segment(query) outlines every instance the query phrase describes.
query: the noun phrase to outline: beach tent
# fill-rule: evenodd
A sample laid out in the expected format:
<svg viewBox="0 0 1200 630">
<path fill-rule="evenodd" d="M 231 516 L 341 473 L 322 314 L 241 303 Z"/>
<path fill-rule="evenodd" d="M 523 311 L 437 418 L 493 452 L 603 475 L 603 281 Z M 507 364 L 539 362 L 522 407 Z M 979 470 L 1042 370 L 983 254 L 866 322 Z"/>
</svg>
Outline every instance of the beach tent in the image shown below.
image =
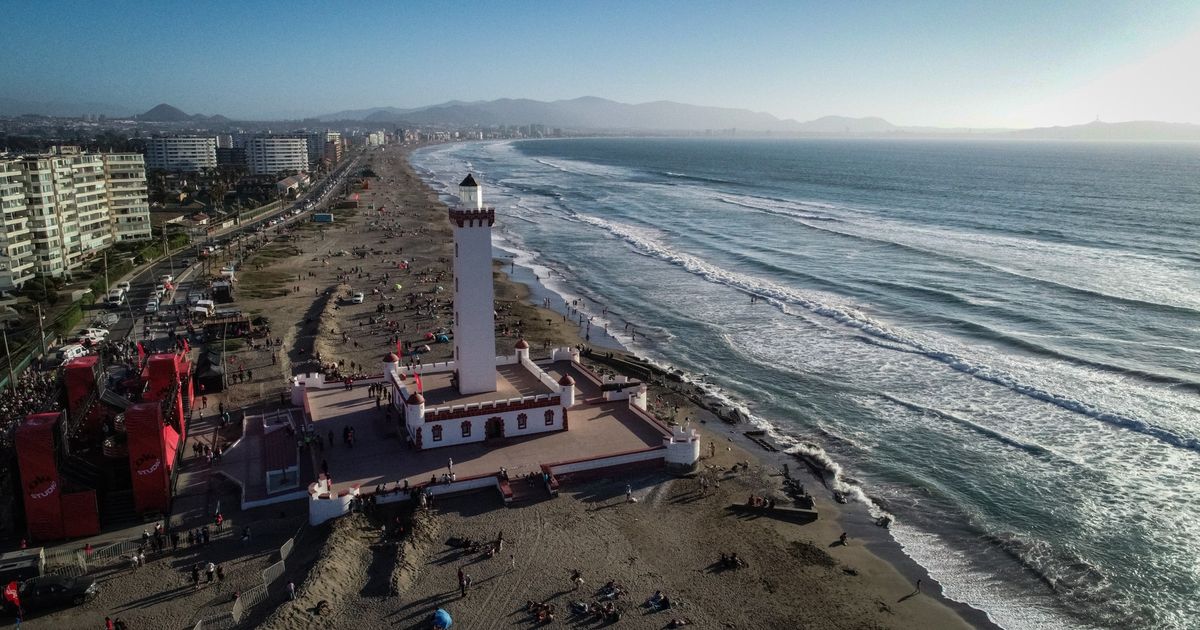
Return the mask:
<svg viewBox="0 0 1200 630">
<path fill-rule="evenodd" d="M 452 620 L 450 615 L 445 609 L 437 609 L 433 615 L 433 627 L 436 629 L 442 630 L 450 628 L 452 624 Z"/>
</svg>

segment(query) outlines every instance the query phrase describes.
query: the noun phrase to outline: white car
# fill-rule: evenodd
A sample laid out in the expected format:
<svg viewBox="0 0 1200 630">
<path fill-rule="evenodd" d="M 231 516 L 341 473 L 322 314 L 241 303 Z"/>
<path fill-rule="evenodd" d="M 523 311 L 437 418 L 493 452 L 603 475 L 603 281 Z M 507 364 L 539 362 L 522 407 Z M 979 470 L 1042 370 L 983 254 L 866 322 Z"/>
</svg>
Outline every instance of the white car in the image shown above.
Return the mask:
<svg viewBox="0 0 1200 630">
<path fill-rule="evenodd" d="M 73 339 L 80 342 L 88 340 L 94 343 L 99 343 L 105 340 L 109 334 L 108 330 L 100 328 L 82 328 L 75 332 Z"/>
<path fill-rule="evenodd" d="M 166 289 L 162 286 L 155 287 L 154 293 L 155 297 L 161 299 L 166 293 Z"/>
<path fill-rule="evenodd" d="M 128 292 L 131 288 L 131 283 L 127 281 L 118 282 L 115 286 L 115 288 L 122 289 Z"/>
<path fill-rule="evenodd" d="M 147 304 L 145 310 L 146 313 L 149 314 L 157 313 L 159 309 L 159 304 L 157 299 L 151 299 Z"/>
<path fill-rule="evenodd" d="M 363 292 L 358 292 L 353 294 L 351 301 L 352 304 L 363 304 L 365 300 L 365 296 Z"/>
<path fill-rule="evenodd" d="M 168 274 L 165 274 L 160 277 L 159 281 L 162 283 L 168 283 L 173 282 L 174 279 L 172 275 Z"/>
</svg>

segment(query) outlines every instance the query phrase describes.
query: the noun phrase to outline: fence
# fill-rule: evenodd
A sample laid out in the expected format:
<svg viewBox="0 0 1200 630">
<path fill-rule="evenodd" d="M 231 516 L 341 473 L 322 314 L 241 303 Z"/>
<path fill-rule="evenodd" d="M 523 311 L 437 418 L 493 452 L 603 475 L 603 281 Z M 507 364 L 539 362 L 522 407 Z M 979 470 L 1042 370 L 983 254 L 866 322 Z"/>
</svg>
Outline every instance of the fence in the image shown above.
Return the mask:
<svg viewBox="0 0 1200 630">
<path fill-rule="evenodd" d="M 261 572 L 262 582 L 241 592 L 233 603 L 229 611 L 198 620 L 192 630 L 223 630 L 237 627 L 255 607 L 268 601 L 271 595 L 270 590 L 271 585 L 283 577 L 286 570 L 286 560 L 293 549 L 296 539 L 302 535 L 302 529 L 281 545 L 279 552 L 281 559 Z"/>
</svg>

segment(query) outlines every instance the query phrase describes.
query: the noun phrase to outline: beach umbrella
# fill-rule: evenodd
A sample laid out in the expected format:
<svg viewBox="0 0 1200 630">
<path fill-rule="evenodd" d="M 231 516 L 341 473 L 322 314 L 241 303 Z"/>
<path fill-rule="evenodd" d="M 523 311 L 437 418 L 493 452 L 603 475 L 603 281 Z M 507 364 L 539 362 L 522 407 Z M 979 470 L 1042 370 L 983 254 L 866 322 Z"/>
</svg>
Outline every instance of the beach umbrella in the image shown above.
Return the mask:
<svg viewBox="0 0 1200 630">
<path fill-rule="evenodd" d="M 433 615 L 433 626 L 437 629 L 447 629 L 451 627 L 452 621 L 450 614 L 445 609 L 437 609 Z"/>
</svg>

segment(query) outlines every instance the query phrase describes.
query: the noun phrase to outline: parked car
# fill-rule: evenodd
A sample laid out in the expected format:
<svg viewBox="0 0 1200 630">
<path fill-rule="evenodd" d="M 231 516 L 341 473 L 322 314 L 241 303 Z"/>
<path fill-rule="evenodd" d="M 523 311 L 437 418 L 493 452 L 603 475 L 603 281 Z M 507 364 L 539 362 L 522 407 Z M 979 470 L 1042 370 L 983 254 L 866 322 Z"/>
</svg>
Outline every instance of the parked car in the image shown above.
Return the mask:
<svg viewBox="0 0 1200 630">
<path fill-rule="evenodd" d="M 363 304 L 365 300 L 365 296 L 363 292 L 358 292 L 353 294 L 351 301 L 352 304 Z"/>
<path fill-rule="evenodd" d="M 69 605 L 77 606 L 89 601 L 97 596 L 99 589 L 96 579 L 86 576 L 74 577 L 55 575 L 45 575 L 26 580 L 19 586 L 19 598 L 22 607 L 27 610 L 49 610 Z"/>
<path fill-rule="evenodd" d="M 168 274 L 163 274 L 159 280 L 162 283 L 168 283 L 173 282 L 174 279 L 172 275 Z"/>
<path fill-rule="evenodd" d="M 147 304 L 144 311 L 148 314 L 153 314 L 158 312 L 159 308 L 159 304 L 157 299 L 151 299 Z"/>
<path fill-rule="evenodd" d="M 58 367 L 73 359 L 87 355 L 89 351 L 86 347 L 78 343 L 72 343 L 60 347 L 52 351 L 48 357 L 45 367 Z"/>
<path fill-rule="evenodd" d="M 131 283 L 127 281 L 118 282 L 115 286 L 115 288 L 122 289 L 127 292 L 131 289 Z"/>
</svg>

